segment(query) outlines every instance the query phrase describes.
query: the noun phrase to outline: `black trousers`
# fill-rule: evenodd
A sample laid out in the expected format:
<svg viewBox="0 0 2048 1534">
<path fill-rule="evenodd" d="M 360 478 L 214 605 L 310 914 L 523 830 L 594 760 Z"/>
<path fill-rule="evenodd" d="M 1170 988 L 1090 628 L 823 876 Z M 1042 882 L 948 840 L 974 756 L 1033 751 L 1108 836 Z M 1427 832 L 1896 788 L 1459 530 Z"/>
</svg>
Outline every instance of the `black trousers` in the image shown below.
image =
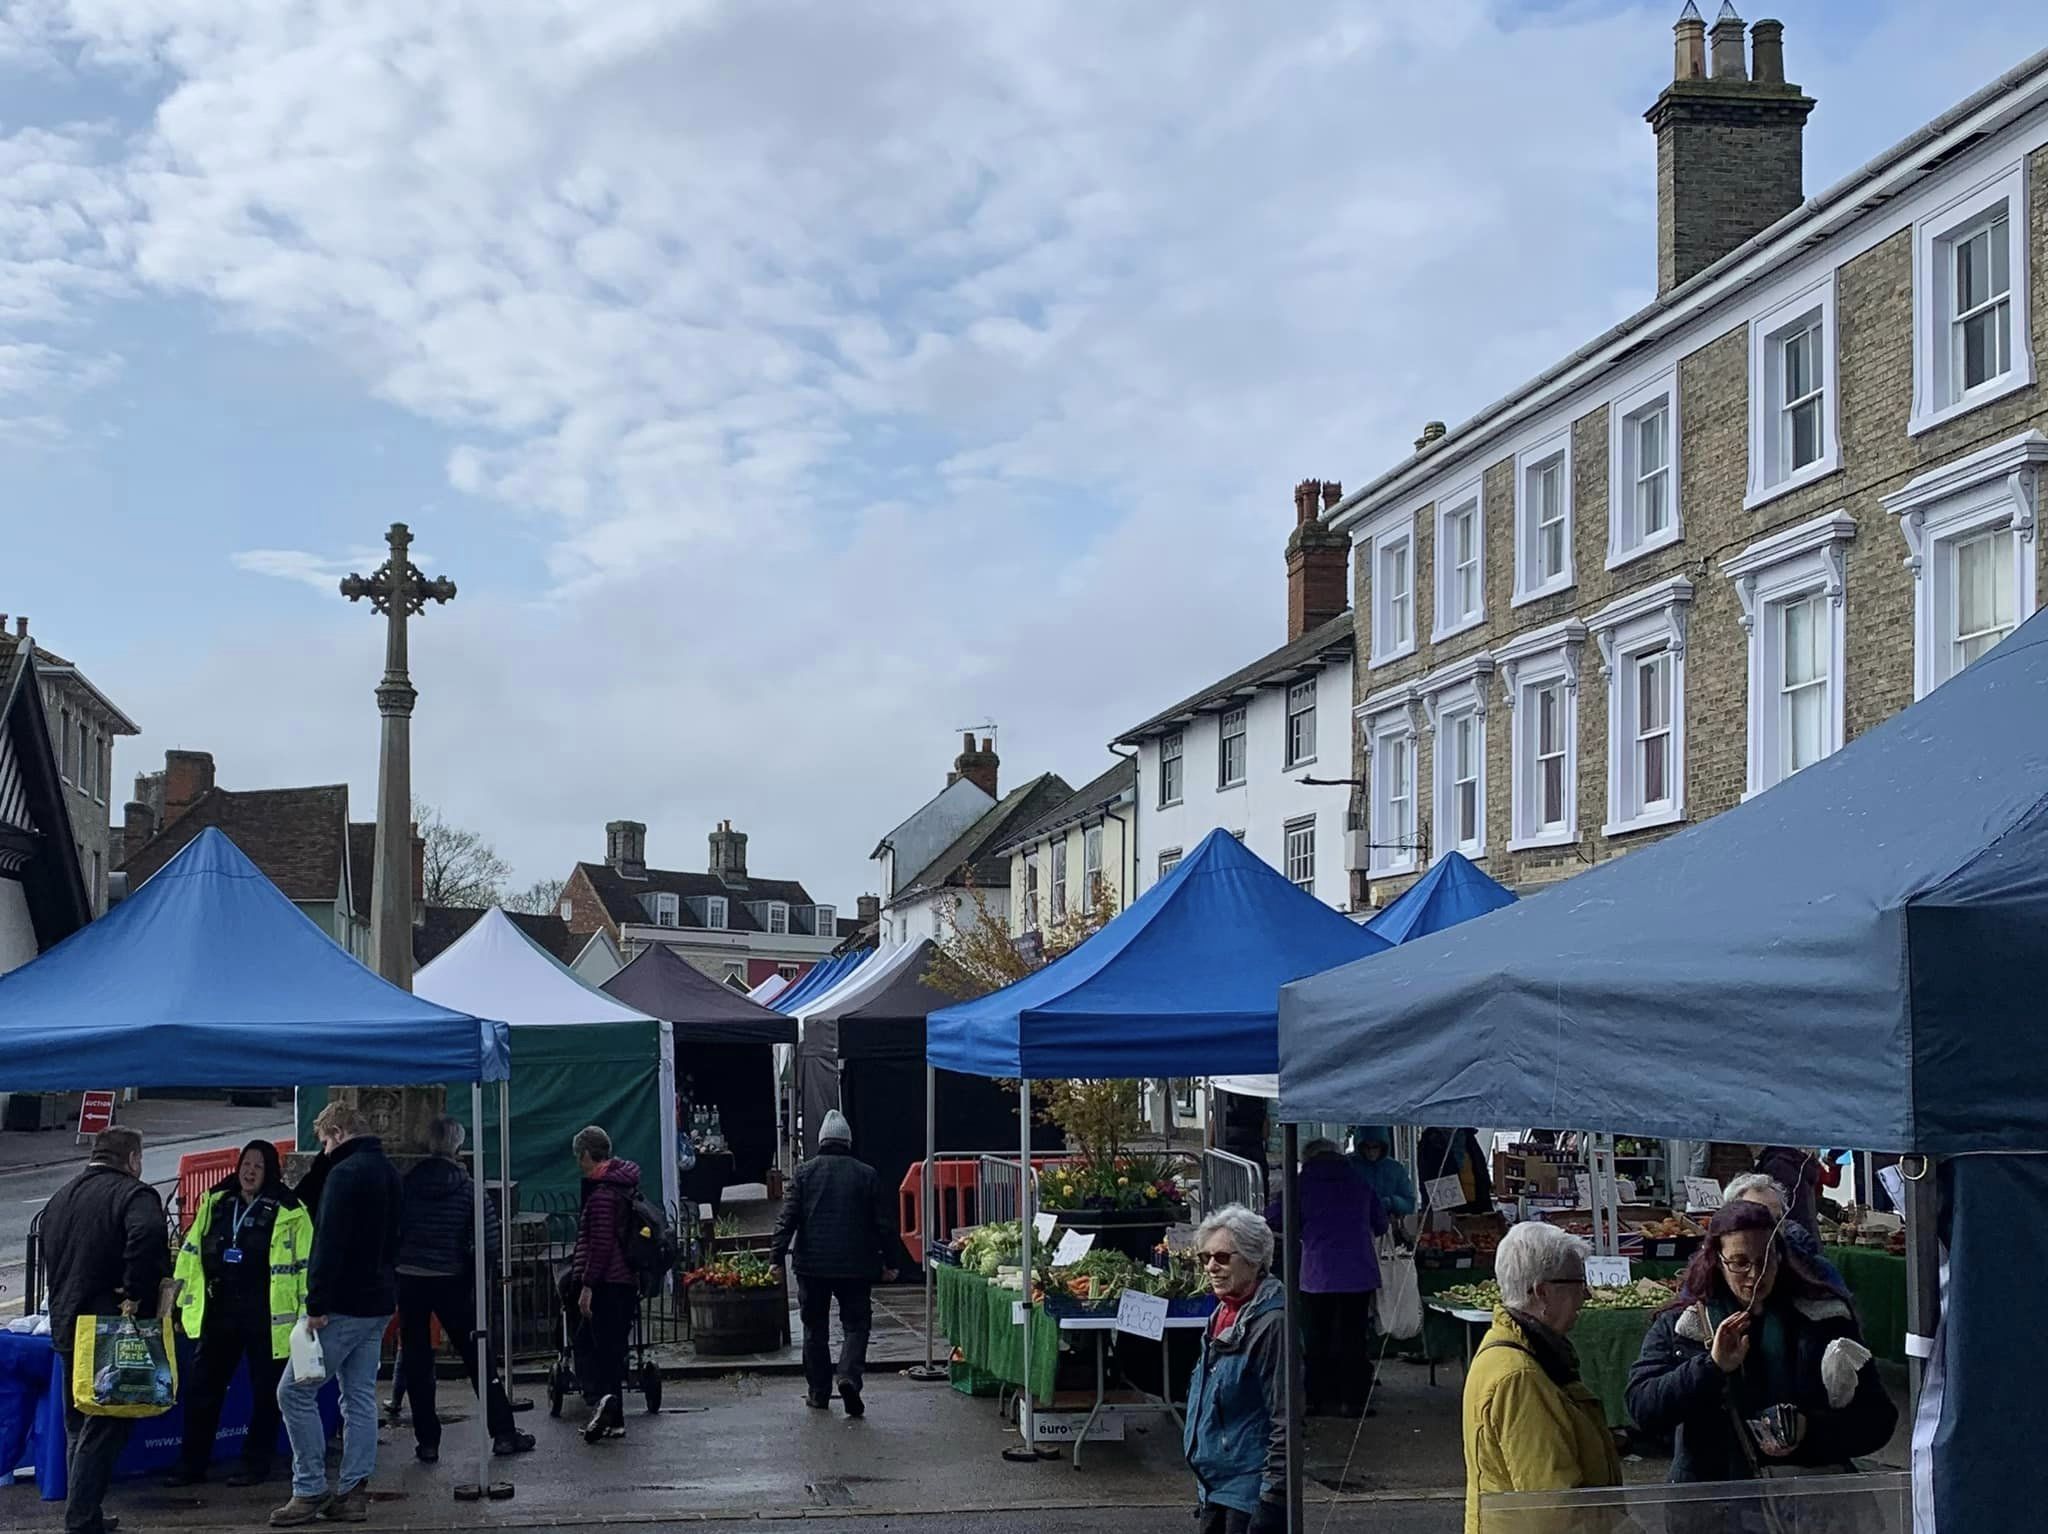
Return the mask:
<svg viewBox="0 0 2048 1534">
<path fill-rule="evenodd" d="M 593 1293 L 591 1317 L 581 1320 L 576 1332 L 575 1369 L 583 1394 L 593 1405 L 605 1395 L 623 1395 L 628 1368 L 628 1351 L 639 1300 L 637 1286 L 602 1282 L 591 1286 Z M 573 1291 L 569 1298 L 573 1317 L 576 1300 Z"/>
<path fill-rule="evenodd" d="M 867 1279 L 810 1277 L 798 1274 L 800 1316 L 804 1332 L 803 1359 L 808 1391 L 815 1396 L 831 1396 L 836 1379 L 850 1381 L 857 1389 L 862 1383 L 872 1322 L 872 1283 Z M 836 1369 L 831 1353 L 830 1330 L 831 1307 L 836 1298 L 844 1341 Z"/>
<path fill-rule="evenodd" d="M 115 1464 L 127 1443 L 135 1419 L 85 1415 L 67 1402 L 66 1421 L 68 1439 L 67 1498 L 64 1516 L 65 1534 L 104 1534 L 102 1501 L 112 1481 Z M 72 1374 L 70 1353 L 64 1353 L 64 1377 L 68 1384 Z"/>
<path fill-rule="evenodd" d="M 246 1301 L 216 1301 L 208 1305 L 192 1373 L 184 1392 L 183 1468 L 192 1475 L 203 1475 L 212 1461 L 224 1398 L 238 1368 L 247 1360 L 252 1403 L 248 1432 L 242 1448 L 243 1465 L 252 1473 L 267 1473 L 273 1461 L 281 1420 L 276 1395 L 285 1360 L 273 1357 L 269 1318 L 259 1302 L 253 1307 Z"/>
<path fill-rule="evenodd" d="M 1371 1338 L 1372 1293 L 1303 1293 L 1305 1370 L 1304 1380 L 1306 1404 L 1310 1411 L 1325 1411 L 1333 1407 L 1361 1410 L 1366 1404 L 1373 1378 Z"/>
<path fill-rule="evenodd" d="M 436 1413 L 436 1352 L 432 1340 L 431 1323 L 438 1318 L 443 1334 L 461 1356 L 473 1387 L 478 1381 L 478 1357 L 473 1332 L 475 1321 L 473 1280 L 466 1276 L 422 1276 L 398 1274 L 400 1330 L 399 1368 L 417 1442 L 423 1448 L 438 1448 L 442 1429 Z M 486 1407 L 488 1427 L 494 1440 L 505 1437 L 516 1430 L 510 1402 L 495 1369 L 487 1369 Z"/>
<path fill-rule="evenodd" d="M 1197 1534 L 1246 1534 L 1250 1527 L 1251 1514 L 1216 1503 L 1211 1503 L 1197 1511 Z"/>
</svg>

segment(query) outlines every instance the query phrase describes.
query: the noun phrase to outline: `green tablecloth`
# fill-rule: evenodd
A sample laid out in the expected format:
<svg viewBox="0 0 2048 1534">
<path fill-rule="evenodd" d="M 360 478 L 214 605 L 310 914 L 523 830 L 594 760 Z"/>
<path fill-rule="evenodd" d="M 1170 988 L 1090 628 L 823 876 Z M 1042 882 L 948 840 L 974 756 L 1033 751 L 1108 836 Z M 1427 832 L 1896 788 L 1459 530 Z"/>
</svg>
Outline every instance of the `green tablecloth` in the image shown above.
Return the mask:
<svg viewBox="0 0 2048 1534">
<path fill-rule="evenodd" d="M 1458 1362 L 1464 1358 L 1463 1326 L 1453 1318 L 1425 1309 L 1424 1331 L 1419 1338 L 1391 1345 L 1389 1351 L 1395 1356 L 1415 1361 Z M 1447 1288 L 1474 1284 L 1492 1279 L 1491 1271 L 1471 1270 L 1418 1270 L 1418 1286 L 1424 1302 Z M 1672 1279 L 1682 1271 L 1684 1264 L 1673 1260 L 1645 1260 L 1633 1262 L 1631 1272 L 1638 1278 Z M 1625 1384 L 1626 1364 L 1620 1373 Z M 1639 1347 L 1642 1333 L 1639 1329 L 1636 1339 Z"/>
<path fill-rule="evenodd" d="M 1906 1259 L 1878 1249 L 1829 1245 L 1823 1251 L 1841 1273 L 1856 1302 L 1866 1344 L 1878 1357 L 1905 1364 L 1906 1298 Z"/>
<path fill-rule="evenodd" d="M 939 1327 L 967 1363 L 1012 1385 L 1023 1385 L 1023 1328 L 1012 1323 L 1012 1307 L 1022 1297 L 1018 1291 L 999 1287 L 980 1275 L 960 1268 L 938 1265 L 934 1267 Z M 1059 1348 L 1058 1322 L 1038 1307 L 1033 1316 L 1030 1387 L 1035 1401 L 1046 1402 L 1052 1398 Z"/>
</svg>

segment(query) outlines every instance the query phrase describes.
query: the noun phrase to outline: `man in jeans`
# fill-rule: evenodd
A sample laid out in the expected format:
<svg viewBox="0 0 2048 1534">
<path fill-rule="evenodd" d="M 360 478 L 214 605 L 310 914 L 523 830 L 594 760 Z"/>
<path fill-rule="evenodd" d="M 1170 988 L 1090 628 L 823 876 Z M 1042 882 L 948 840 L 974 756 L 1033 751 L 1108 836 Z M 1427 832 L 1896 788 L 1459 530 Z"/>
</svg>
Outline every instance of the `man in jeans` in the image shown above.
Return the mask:
<svg viewBox="0 0 2048 1534">
<path fill-rule="evenodd" d="M 375 1469 L 378 1430 L 376 1380 L 382 1338 L 396 1307 L 396 1257 L 399 1241 L 402 1191 L 399 1175 L 355 1108 L 338 1102 L 323 1108 L 313 1125 L 329 1163 L 317 1206 L 306 1303 L 309 1324 L 319 1335 L 327 1377 L 338 1380 L 344 1429 L 339 1487 L 332 1499 L 327 1495 L 326 1434 L 316 1405 L 317 1390 L 298 1385 L 289 1361 L 278 1388 L 278 1399 L 293 1452 L 293 1496 L 268 1519 L 275 1528 L 303 1525 L 322 1517 L 339 1522 L 363 1522 L 368 1515 L 368 1482 Z"/>
<path fill-rule="evenodd" d="M 595 1408 L 583 1432 L 587 1443 L 625 1435 L 622 1400 L 631 1332 L 639 1301 L 639 1283 L 625 1253 L 624 1236 L 642 1176 L 637 1162 L 613 1156 L 610 1137 L 602 1127 L 588 1126 L 576 1134 L 571 1144 L 581 1175 L 581 1207 L 575 1250 L 564 1294 L 580 1318 L 576 1367 L 584 1396 Z"/>
<path fill-rule="evenodd" d="M 148 1317 L 158 1315 L 161 1288 L 172 1272 L 164 1208 L 155 1190 L 141 1181 L 142 1139 L 133 1129 L 110 1128 L 97 1134 L 86 1170 L 51 1197 L 43 1213 L 42 1238 L 50 1300 L 51 1343 L 63 1363 L 62 1378 L 71 1381 L 76 1319 L 120 1313 Z M 118 1522 L 102 1513 L 102 1502 L 135 1419 L 81 1414 L 66 1396 L 66 1421 L 69 1438 L 68 1493 L 64 1523 L 67 1534 L 108 1534 Z"/>
<path fill-rule="evenodd" d="M 815 1409 L 828 1409 L 835 1380 L 848 1417 L 863 1416 L 862 1383 L 872 1317 L 871 1288 L 878 1274 L 885 1283 L 895 1279 L 892 1263 L 897 1236 L 877 1172 L 852 1156 L 850 1125 L 841 1113 L 832 1109 L 821 1123 L 818 1155 L 797 1168 L 774 1237 L 772 1267 L 779 1282 L 794 1245 L 807 1387 L 806 1404 Z M 835 1373 L 830 1347 L 831 1306 L 837 1298 L 844 1345 Z"/>
</svg>

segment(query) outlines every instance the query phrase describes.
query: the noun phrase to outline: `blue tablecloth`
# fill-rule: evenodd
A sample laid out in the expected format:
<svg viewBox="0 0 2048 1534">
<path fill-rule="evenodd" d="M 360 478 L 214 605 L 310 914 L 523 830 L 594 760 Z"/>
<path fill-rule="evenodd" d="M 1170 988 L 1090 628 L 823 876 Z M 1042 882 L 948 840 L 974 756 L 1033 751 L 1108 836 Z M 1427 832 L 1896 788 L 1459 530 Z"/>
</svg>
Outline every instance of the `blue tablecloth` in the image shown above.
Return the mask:
<svg viewBox="0 0 2048 1534">
<path fill-rule="evenodd" d="M 66 1490 L 64 1405 L 68 1388 L 62 1364 L 48 1336 L 0 1331 L 0 1463 L 9 1477 L 19 1467 L 32 1467 L 43 1500 L 62 1500 Z M 183 1435 L 183 1404 L 160 1416 L 138 1420 L 115 1470 L 117 1479 L 166 1472 L 178 1463 Z M 250 1394 L 245 1370 L 238 1372 L 226 1396 L 213 1454 L 214 1461 L 240 1457 L 250 1415 Z M 337 1388 L 332 1382 L 321 1390 L 321 1414 L 330 1434 L 338 1421 Z M 181 1387 L 188 1378 L 196 1346 L 182 1336 L 178 1343 Z M 289 1463 L 289 1447 L 281 1430 L 275 1456 L 279 1464 Z"/>
</svg>

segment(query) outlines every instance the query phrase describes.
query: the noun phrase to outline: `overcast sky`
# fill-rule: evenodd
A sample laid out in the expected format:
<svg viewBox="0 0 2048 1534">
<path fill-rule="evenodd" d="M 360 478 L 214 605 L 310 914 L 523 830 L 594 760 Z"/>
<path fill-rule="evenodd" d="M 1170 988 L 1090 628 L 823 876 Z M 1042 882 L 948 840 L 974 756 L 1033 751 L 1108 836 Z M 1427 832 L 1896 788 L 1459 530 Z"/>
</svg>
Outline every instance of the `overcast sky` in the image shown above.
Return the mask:
<svg viewBox="0 0 2048 1534">
<path fill-rule="evenodd" d="M 1113 734 L 1284 639 L 1282 550 L 1297 478 L 1368 479 L 1405 454 L 1425 418 L 1458 421 L 1645 302 L 1654 282 L 1654 143 L 1641 115 L 1669 76 L 1675 2 L 929 3 L 908 0 L 0 0 L 0 605 L 85 669 L 143 728 L 116 756 L 122 786 L 173 745 L 210 750 L 235 789 L 347 780 L 358 817 L 373 812 L 380 624 L 336 594 L 338 575 L 375 564 L 385 524 L 409 521 L 425 565 L 462 589 L 415 628 L 415 788 L 494 840 L 524 882 L 602 855 L 606 819 L 647 821 L 650 862 L 701 869 L 716 820 L 750 832 L 750 864 L 850 907 L 876 839 L 940 786 L 963 725 L 997 721 L 1005 784 L 1050 769 L 1077 785 L 1105 767 Z M 1821 102 L 1807 133 L 1807 190 L 1818 191 L 2045 43 L 2038 0 L 1783 3 L 1789 74 Z"/>
</svg>

